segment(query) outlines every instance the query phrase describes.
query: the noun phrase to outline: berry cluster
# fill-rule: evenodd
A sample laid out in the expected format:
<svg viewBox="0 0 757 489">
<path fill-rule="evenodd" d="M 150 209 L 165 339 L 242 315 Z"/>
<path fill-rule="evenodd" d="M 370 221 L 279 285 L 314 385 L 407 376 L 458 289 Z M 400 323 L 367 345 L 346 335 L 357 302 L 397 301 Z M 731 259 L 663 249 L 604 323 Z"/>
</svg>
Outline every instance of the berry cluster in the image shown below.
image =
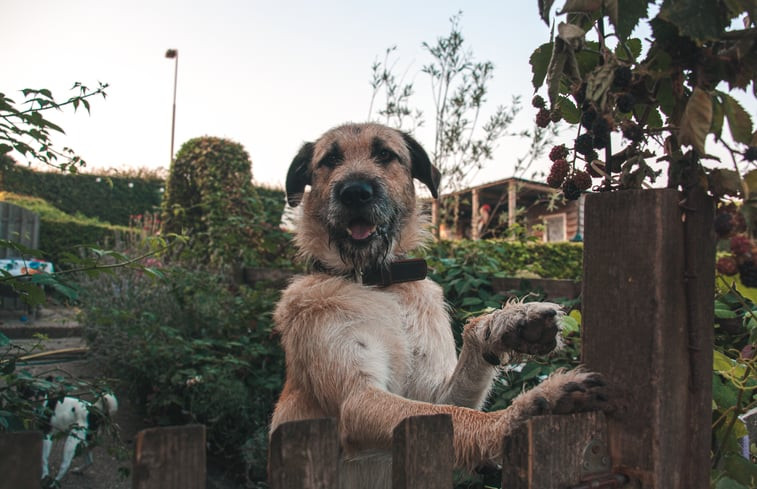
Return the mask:
<svg viewBox="0 0 757 489">
<path fill-rule="evenodd" d="M 739 274 L 743 284 L 748 287 L 757 287 L 757 264 L 754 263 L 757 256 L 757 249 L 750 238 L 744 234 L 746 230 L 746 223 L 743 215 L 734 204 L 721 205 L 716 214 L 714 222 L 714 228 L 719 238 L 728 240 L 731 254 L 719 258 L 716 265 L 718 273 L 728 276 Z"/>
<path fill-rule="evenodd" d="M 565 158 L 569 155 L 569 151 L 563 144 L 552 148 L 550 152 L 550 158 L 553 162 L 550 172 L 547 178 L 547 184 L 554 188 L 561 188 L 566 199 L 571 200 L 575 200 L 579 198 L 582 192 L 588 190 L 592 184 L 591 175 L 587 172 L 573 169 L 571 164 Z"/>
</svg>

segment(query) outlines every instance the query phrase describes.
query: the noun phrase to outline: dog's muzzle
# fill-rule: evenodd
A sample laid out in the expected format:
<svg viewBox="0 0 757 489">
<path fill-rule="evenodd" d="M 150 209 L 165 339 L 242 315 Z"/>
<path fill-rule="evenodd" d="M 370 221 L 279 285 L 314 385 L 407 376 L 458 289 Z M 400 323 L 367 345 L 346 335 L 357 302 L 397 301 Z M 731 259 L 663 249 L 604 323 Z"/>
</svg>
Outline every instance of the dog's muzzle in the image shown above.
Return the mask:
<svg viewBox="0 0 757 489">
<path fill-rule="evenodd" d="M 369 180 L 355 179 L 342 182 L 335 189 L 335 194 L 345 211 L 346 233 L 352 240 L 359 243 L 367 241 L 374 236 L 377 230 L 377 225 L 372 217 L 372 208 L 375 203 L 377 191 Z"/>
</svg>

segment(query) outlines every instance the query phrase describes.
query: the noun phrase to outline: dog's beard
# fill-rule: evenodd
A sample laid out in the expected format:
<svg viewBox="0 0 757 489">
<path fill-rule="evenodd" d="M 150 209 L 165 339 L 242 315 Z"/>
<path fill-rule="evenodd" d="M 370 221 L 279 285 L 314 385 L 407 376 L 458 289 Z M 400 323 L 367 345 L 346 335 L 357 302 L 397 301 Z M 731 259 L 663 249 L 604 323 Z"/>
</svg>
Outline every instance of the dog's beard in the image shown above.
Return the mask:
<svg viewBox="0 0 757 489">
<path fill-rule="evenodd" d="M 404 217 L 399 206 L 382 201 L 364 210 L 358 211 L 347 209 L 339 203 L 330 202 L 329 211 L 325 217 L 327 225 L 330 246 L 335 246 L 343 263 L 353 270 L 362 271 L 384 265 L 392 256 L 392 251 L 399 236 L 400 228 Z M 367 239 L 353 239 L 348 231 L 351 221 L 360 220 L 368 226 L 375 226 L 375 230 Z"/>
</svg>

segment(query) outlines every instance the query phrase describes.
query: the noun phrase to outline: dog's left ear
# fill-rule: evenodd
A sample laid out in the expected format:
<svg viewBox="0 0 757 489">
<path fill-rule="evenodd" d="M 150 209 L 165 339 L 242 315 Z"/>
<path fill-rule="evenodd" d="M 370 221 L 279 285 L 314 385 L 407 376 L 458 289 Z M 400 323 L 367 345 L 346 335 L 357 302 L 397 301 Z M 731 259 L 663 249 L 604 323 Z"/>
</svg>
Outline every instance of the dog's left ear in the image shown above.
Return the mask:
<svg viewBox="0 0 757 489">
<path fill-rule="evenodd" d="M 408 134 L 403 132 L 402 136 L 410 153 L 411 159 L 411 170 L 412 176 L 427 186 L 434 199 L 438 198 L 438 191 L 441 178 L 440 172 L 432 164 L 426 152 L 420 144 L 412 137 Z"/>
<path fill-rule="evenodd" d="M 311 184 L 311 174 L 309 166 L 312 159 L 314 147 L 314 143 L 305 143 L 301 148 L 291 163 L 287 174 L 286 183 L 286 190 L 287 200 L 290 206 L 295 207 L 300 204 L 306 186 Z"/>
</svg>

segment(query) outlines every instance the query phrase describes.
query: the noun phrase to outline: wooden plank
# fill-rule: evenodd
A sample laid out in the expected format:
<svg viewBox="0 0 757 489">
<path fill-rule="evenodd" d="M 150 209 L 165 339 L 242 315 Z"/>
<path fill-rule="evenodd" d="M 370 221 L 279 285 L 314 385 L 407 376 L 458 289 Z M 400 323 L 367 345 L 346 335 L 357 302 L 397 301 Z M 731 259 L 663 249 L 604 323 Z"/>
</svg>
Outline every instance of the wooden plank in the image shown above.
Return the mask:
<svg viewBox="0 0 757 489">
<path fill-rule="evenodd" d="M 688 317 L 683 215 L 678 192 L 668 189 L 642 191 L 629 191 L 588 195 L 586 205 L 586 228 L 584 250 L 582 361 L 588 368 L 602 373 L 617 391 L 614 397 L 618 409 L 608 420 L 611 453 L 616 470 L 640 481 L 641 487 L 675 489 L 709 487 L 709 477 L 690 482 L 689 473 L 699 474 L 708 464 L 702 462 L 704 455 L 709 456 L 709 442 L 692 444 L 691 432 L 696 430 L 699 441 L 704 381 L 699 374 L 693 376 Z M 714 273 L 714 254 L 708 259 L 704 247 L 697 255 L 703 268 L 709 259 L 709 270 L 698 270 L 699 277 L 696 295 L 702 294 L 702 308 L 712 307 L 713 292 L 703 299 L 708 274 Z M 693 402 L 692 383 L 697 383 L 698 400 Z M 711 233 L 706 233 L 698 238 L 706 241 Z M 689 412 L 696 403 L 698 412 Z M 711 362 L 701 368 L 712 368 Z M 709 417 L 710 403 L 706 410 Z"/>
<path fill-rule="evenodd" d="M 269 453 L 269 482 L 271 489 L 336 489 L 338 485 L 339 450 L 338 433 L 335 418 L 323 418 L 286 423 L 278 427 L 271 437 Z"/>
<path fill-rule="evenodd" d="M 602 447 L 607 447 L 608 440 L 606 419 L 603 413 L 598 412 L 556 416 L 539 416 L 530 419 L 509 436 L 505 438 L 502 477 L 502 489 L 561 489 L 578 484 L 582 479 L 585 471 L 591 472 L 596 461 L 605 462 L 608 468 L 611 463 L 602 452 Z M 587 449 L 592 450 L 591 466 L 584 466 L 584 454 Z"/>
<path fill-rule="evenodd" d="M 21 432 L 0 433 L 0 482 L 0 489 L 40 489 L 42 442 L 42 433 L 35 431 L 23 431 Z"/>
<path fill-rule="evenodd" d="M 454 452 L 453 443 L 453 430 L 451 416 L 444 414 L 438 415 L 406 417 L 393 431 L 392 473 L 393 489 L 438 489 L 451 488 L 453 484 Z"/>
<path fill-rule="evenodd" d="M 187 425 L 170 427 L 152 428 L 141 431 L 136 436 L 132 478 L 134 489 L 206 489 L 206 440 L 205 427 L 201 425 Z"/>
</svg>

